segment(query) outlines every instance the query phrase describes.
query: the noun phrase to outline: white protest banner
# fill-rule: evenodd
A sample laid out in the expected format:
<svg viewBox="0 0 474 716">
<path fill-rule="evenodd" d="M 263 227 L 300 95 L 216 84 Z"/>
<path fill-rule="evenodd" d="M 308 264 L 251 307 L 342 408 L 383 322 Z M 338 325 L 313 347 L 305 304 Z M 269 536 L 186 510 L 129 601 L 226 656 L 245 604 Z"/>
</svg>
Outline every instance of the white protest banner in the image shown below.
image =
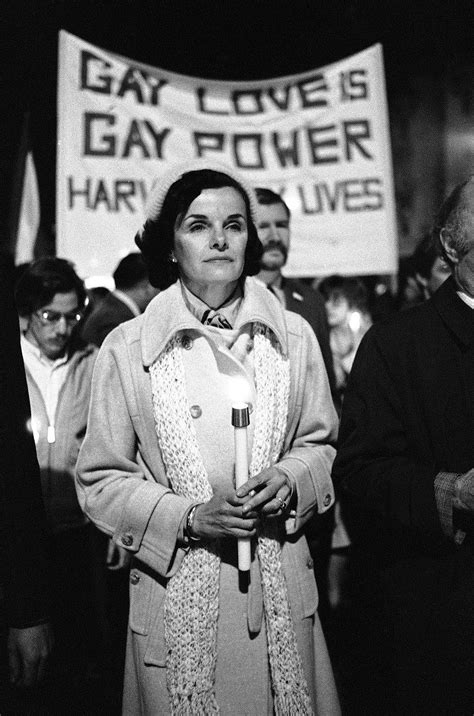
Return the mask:
<svg viewBox="0 0 474 716">
<path fill-rule="evenodd" d="M 136 248 L 132 239 L 142 223 L 145 199 L 154 181 L 172 164 L 200 156 L 211 157 L 239 169 L 253 185 L 267 187 L 281 193 L 292 211 L 292 242 L 286 275 L 306 277 L 331 273 L 360 274 L 396 272 L 397 244 L 388 120 L 381 45 L 375 45 L 358 54 L 312 72 L 257 82 L 212 81 L 168 73 L 107 52 L 63 31 L 60 35 L 58 94 L 57 207 L 57 254 L 73 260 L 82 276 L 110 275 L 121 256 Z"/>
</svg>

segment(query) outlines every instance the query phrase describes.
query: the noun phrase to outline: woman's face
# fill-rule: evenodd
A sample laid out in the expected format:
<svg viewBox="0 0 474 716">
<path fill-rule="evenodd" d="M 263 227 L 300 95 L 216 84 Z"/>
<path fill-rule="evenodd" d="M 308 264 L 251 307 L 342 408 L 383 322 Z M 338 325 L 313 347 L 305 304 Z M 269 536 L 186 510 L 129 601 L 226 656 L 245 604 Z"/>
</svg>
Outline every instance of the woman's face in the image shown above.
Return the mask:
<svg viewBox="0 0 474 716">
<path fill-rule="evenodd" d="M 204 289 L 235 283 L 242 273 L 248 236 L 247 225 L 247 213 L 244 199 L 234 187 L 222 187 L 213 189 L 205 189 L 192 201 L 184 215 L 175 225 L 173 254 L 177 261 L 181 278 L 191 291 L 197 295 Z"/>
</svg>

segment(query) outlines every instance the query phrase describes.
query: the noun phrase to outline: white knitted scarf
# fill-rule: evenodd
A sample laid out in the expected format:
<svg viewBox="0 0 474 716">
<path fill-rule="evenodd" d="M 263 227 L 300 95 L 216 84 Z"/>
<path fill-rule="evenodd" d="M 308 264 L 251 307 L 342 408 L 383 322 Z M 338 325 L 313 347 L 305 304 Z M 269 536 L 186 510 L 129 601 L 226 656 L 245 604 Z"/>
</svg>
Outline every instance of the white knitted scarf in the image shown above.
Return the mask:
<svg viewBox="0 0 474 716">
<path fill-rule="evenodd" d="M 180 568 L 168 582 L 164 606 L 165 636 L 168 651 L 166 665 L 171 714 L 175 715 L 204 716 L 220 713 L 215 694 L 214 682 L 217 653 L 217 624 L 218 620 L 220 560 L 215 543 L 207 542 L 190 548 L 183 558 Z M 174 337 L 150 368 L 156 432 L 169 479 L 174 491 L 193 500 L 204 502 L 211 498 L 212 492 L 200 451 L 195 430 L 187 405 L 182 348 L 179 337 Z M 259 535 L 257 548 L 261 574 L 270 669 L 274 698 L 274 708 L 277 716 L 309 715 L 313 713 L 290 611 L 287 588 L 281 565 L 281 549 L 279 541 L 266 527 L 265 532 Z M 257 396 L 255 411 L 255 424 L 250 472 L 253 476 L 277 461 L 283 448 L 289 398 L 289 365 L 271 331 L 261 324 L 254 324 L 254 361 Z"/>
</svg>

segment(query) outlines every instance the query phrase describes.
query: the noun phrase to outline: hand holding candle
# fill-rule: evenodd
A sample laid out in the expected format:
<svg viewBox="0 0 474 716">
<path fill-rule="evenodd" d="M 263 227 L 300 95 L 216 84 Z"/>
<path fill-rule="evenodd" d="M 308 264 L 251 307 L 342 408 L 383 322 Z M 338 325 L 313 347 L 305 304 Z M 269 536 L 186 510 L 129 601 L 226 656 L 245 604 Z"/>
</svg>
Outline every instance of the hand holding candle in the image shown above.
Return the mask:
<svg viewBox="0 0 474 716">
<path fill-rule="evenodd" d="M 232 406 L 232 424 L 234 428 L 235 458 L 235 467 L 236 489 L 238 489 L 248 481 L 248 445 L 247 428 L 249 424 L 249 409 L 247 403 L 239 403 Z M 244 571 L 250 570 L 251 558 L 251 548 L 250 539 L 238 539 L 238 562 L 239 570 Z"/>
</svg>

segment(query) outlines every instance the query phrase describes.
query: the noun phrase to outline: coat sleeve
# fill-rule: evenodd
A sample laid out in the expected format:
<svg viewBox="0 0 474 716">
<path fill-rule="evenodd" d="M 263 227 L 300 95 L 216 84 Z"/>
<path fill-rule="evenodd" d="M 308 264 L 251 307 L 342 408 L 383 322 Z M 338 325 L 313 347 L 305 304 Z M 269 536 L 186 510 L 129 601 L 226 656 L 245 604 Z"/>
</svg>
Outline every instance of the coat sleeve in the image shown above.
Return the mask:
<svg viewBox="0 0 474 716">
<path fill-rule="evenodd" d="M 142 456 L 143 447 L 139 439 L 148 431 L 140 430 L 140 422 L 143 418 L 133 387 L 133 370 L 137 371 L 142 365 L 132 367 L 125 339 L 120 328 L 108 336 L 100 351 L 93 372 L 91 399 L 86 436 L 79 454 L 76 473 L 76 483 L 78 498 L 83 510 L 99 529 L 113 537 L 115 541 L 163 576 L 170 576 L 177 568 L 185 550 L 177 545 L 177 535 L 184 516 L 193 501 L 174 494 L 168 486 L 164 473 L 153 475 Z"/>
<path fill-rule="evenodd" d="M 291 479 L 297 494 L 295 519 L 287 521 L 287 532 L 291 533 L 299 530 L 315 511 L 322 513 L 329 509 L 334 503 L 334 492 L 331 476 L 331 469 L 335 454 L 338 423 L 323 359 L 320 348 L 313 331 L 307 322 L 299 316 L 289 313 L 288 327 L 290 351 L 291 381 L 293 397 L 290 401 L 289 427 L 284 454 L 278 465 Z"/>
<path fill-rule="evenodd" d="M 407 408 L 403 403 L 401 388 L 394 376 L 403 368 L 398 367 L 394 374 L 393 364 L 398 358 L 385 354 L 383 341 L 374 326 L 362 340 L 349 379 L 343 406 L 337 456 L 334 464 L 333 475 L 336 486 L 340 490 L 357 522 L 359 510 L 363 511 L 366 520 L 369 512 L 369 530 L 381 530 L 401 550 L 404 543 L 418 543 L 418 549 L 426 539 L 439 541 L 442 535 L 434 492 L 435 466 L 416 459 L 408 433 Z"/>
</svg>

